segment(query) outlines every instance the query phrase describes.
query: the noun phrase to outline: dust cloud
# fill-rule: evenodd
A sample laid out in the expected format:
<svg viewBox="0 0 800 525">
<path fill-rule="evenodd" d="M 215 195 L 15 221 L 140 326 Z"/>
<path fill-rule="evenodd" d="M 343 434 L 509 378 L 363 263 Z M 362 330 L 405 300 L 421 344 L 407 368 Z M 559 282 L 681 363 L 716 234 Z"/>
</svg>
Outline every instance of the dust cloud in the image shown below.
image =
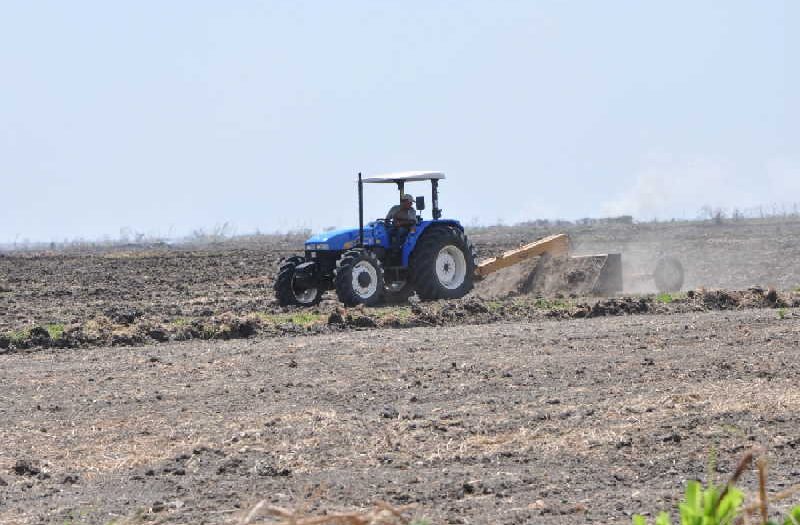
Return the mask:
<svg viewBox="0 0 800 525">
<path fill-rule="evenodd" d="M 621 224 L 569 225 L 561 228 L 507 227 L 503 235 L 510 241 L 528 242 L 559 231 L 569 234 L 571 241 L 571 255 L 622 253 L 624 293 L 657 293 L 653 273 L 660 258 L 673 257 L 681 263 L 684 271 L 683 290 L 700 289 L 746 289 L 752 287 L 774 288 L 780 290 L 795 290 L 800 284 L 800 218 L 781 218 L 710 221 L 682 221 Z M 483 298 L 495 298 L 525 292 L 525 285 L 539 261 L 534 259 L 489 276 L 476 287 L 476 295 Z M 533 287 L 526 291 L 539 295 L 582 293 L 586 291 L 579 286 L 572 289 L 562 286 Z M 490 244 L 482 251 L 488 257 L 500 247 L 488 240 Z M 564 278 L 575 268 L 556 268 Z M 471 235 L 480 248 L 482 234 Z M 498 239 L 498 232 L 493 230 L 492 237 Z"/>
</svg>

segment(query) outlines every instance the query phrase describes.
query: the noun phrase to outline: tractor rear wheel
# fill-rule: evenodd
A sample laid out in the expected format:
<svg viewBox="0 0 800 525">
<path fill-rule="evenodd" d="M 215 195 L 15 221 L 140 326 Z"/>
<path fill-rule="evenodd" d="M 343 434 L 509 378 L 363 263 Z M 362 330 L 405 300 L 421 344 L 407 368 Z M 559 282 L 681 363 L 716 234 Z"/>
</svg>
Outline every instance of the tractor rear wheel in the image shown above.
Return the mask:
<svg viewBox="0 0 800 525">
<path fill-rule="evenodd" d="M 465 234 L 460 229 L 449 227 L 433 227 L 433 229 L 428 229 L 417 243 L 410 262 L 414 286 L 421 300 L 454 299 L 462 297 L 472 290 L 475 267 L 475 258 L 474 249 Z"/>
<path fill-rule="evenodd" d="M 347 306 L 355 306 L 361 304 L 368 306 L 379 305 L 383 298 L 384 288 L 384 279 L 382 267 L 376 256 L 371 252 L 361 249 L 346 251 L 337 262 L 334 281 L 335 287 L 339 300 Z"/>
<path fill-rule="evenodd" d="M 297 305 L 300 306 L 313 306 L 320 302 L 323 292 L 320 288 L 307 288 L 299 286 L 295 281 L 295 268 L 300 264 L 305 262 L 304 258 L 297 256 L 292 256 L 282 262 L 273 287 L 274 289 L 276 298 L 281 306 Z"/>
</svg>

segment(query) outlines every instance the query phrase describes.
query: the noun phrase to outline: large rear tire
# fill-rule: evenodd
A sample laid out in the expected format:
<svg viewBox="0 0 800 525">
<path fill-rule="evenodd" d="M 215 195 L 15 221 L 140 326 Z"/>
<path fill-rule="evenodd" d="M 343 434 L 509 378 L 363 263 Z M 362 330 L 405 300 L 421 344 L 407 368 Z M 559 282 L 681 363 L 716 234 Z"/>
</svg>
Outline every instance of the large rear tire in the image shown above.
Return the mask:
<svg viewBox="0 0 800 525">
<path fill-rule="evenodd" d="M 464 232 L 454 227 L 433 226 L 423 233 L 413 252 L 410 263 L 414 287 L 421 300 L 452 299 L 461 298 L 472 290 L 475 267 L 475 258 L 474 249 Z"/>
<path fill-rule="evenodd" d="M 656 267 L 654 271 L 653 275 L 657 290 L 661 293 L 667 293 L 678 292 L 682 288 L 684 281 L 684 270 L 679 260 L 670 256 L 665 256 L 658 260 Z"/>
<path fill-rule="evenodd" d="M 361 249 L 346 251 L 337 262 L 334 280 L 335 287 L 339 300 L 347 306 L 355 306 L 361 304 L 368 306 L 376 306 L 382 302 L 384 291 L 384 279 L 382 267 L 376 256 L 371 252 Z"/>
<path fill-rule="evenodd" d="M 281 306 L 297 305 L 306 307 L 315 305 L 319 303 L 322 297 L 323 291 L 318 288 L 304 288 L 299 286 L 294 280 L 295 268 L 306 261 L 300 256 L 292 256 L 282 262 L 273 287 L 274 289 L 276 298 Z"/>
</svg>

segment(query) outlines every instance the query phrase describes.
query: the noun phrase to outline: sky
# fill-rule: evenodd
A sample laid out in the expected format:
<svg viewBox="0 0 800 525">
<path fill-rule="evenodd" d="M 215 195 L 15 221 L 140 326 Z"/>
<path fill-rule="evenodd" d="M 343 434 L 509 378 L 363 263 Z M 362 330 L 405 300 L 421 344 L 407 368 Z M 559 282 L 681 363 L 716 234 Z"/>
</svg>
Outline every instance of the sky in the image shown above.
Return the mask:
<svg viewBox="0 0 800 525">
<path fill-rule="evenodd" d="M 357 226 L 356 176 L 418 169 L 444 171 L 440 200 L 445 216 L 471 224 L 512 223 L 539 218 L 572 219 L 630 214 L 641 220 L 696 217 L 702 207 L 740 208 L 790 206 L 800 201 L 800 5 L 797 1 L 673 0 L 668 2 L 614 1 L 353 1 L 46 1 L 0 0 L 0 242 L 117 238 L 125 231 L 174 238 L 226 224 L 237 233 Z M 390 186 L 374 185 L 366 188 L 366 217 L 381 217 L 398 197 Z M 405 190 L 429 197 L 429 185 L 415 184 Z"/>
</svg>

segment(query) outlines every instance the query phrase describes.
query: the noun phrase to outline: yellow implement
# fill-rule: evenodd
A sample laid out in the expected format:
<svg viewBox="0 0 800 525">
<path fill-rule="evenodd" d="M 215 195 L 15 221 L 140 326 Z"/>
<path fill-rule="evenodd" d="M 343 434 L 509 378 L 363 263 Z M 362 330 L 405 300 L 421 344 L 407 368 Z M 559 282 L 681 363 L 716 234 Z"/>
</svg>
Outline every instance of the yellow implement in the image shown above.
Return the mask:
<svg viewBox="0 0 800 525">
<path fill-rule="evenodd" d="M 486 260 L 477 265 L 475 272 L 476 279 L 480 279 L 491 273 L 511 266 L 531 258 L 547 254 L 551 256 L 567 256 L 569 249 L 569 240 L 567 234 L 557 234 L 546 237 L 513 250 L 508 251 L 497 257 Z"/>
<path fill-rule="evenodd" d="M 623 285 L 621 254 L 609 254 L 577 256 L 569 256 L 569 237 L 565 234 L 557 234 L 546 237 L 512 250 L 508 251 L 497 257 L 488 259 L 478 264 L 475 270 L 475 280 L 481 280 L 490 274 L 536 257 L 541 257 L 531 274 L 527 278 L 525 287 L 530 287 L 537 283 L 547 283 L 549 279 L 572 278 L 583 283 L 595 295 L 609 295 L 622 291 Z M 567 276 L 550 275 L 549 261 L 556 258 L 565 259 L 572 270 Z"/>
</svg>

